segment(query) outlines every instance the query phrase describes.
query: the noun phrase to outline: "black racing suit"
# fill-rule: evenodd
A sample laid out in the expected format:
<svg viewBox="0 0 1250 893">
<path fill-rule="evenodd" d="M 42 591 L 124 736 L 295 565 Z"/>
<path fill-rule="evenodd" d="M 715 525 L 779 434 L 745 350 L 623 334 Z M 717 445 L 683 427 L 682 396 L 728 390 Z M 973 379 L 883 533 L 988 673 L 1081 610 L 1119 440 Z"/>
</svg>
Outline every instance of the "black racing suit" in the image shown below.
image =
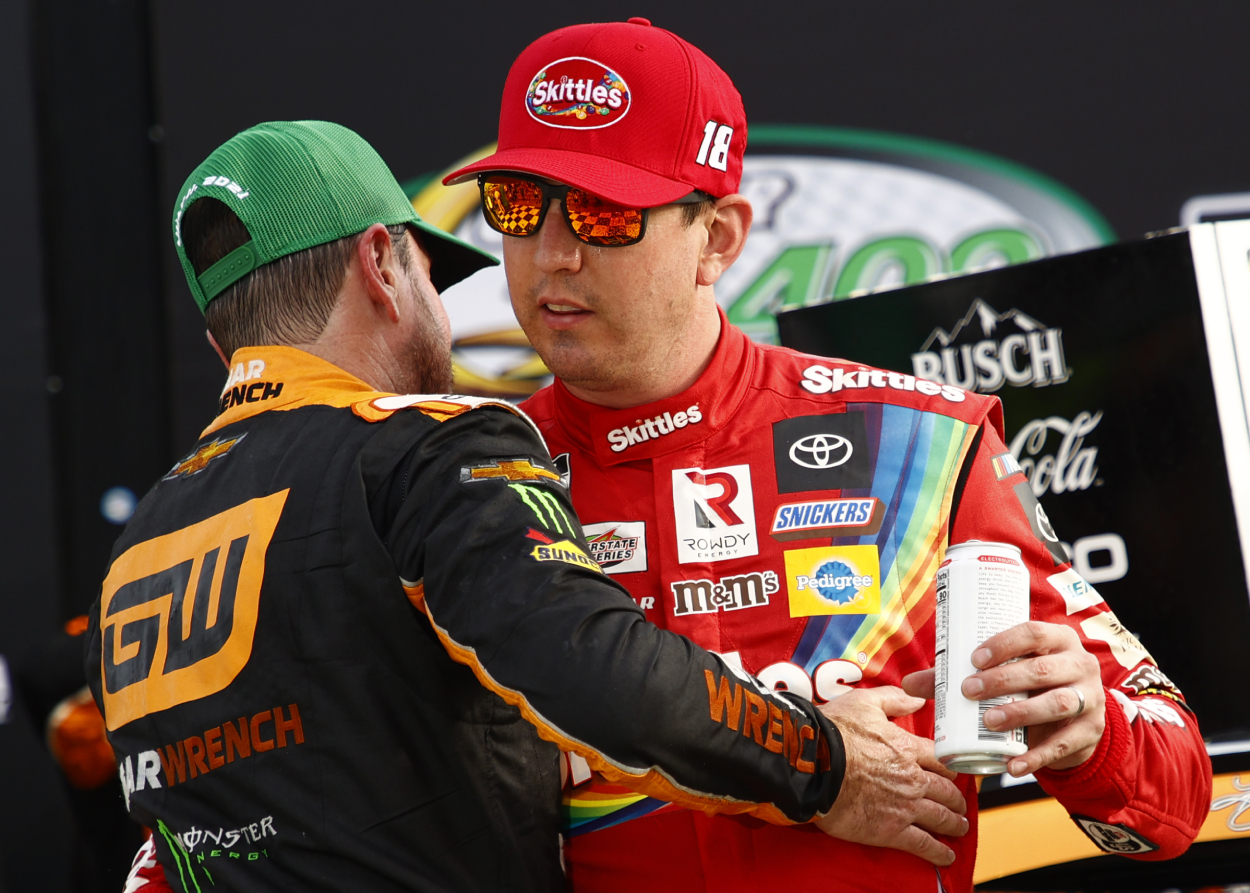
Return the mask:
<svg viewBox="0 0 1250 893">
<path fill-rule="evenodd" d="M 330 364 L 291 348 L 257 348 L 238 351 L 219 415 L 194 450 L 146 495 L 117 545 L 88 630 L 87 672 L 116 750 L 132 817 L 153 829 L 160 861 L 174 890 L 560 890 L 558 744 L 634 789 L 708 811 L 747 812 L 779 823 L 807 821 L 832 807 L 845 767 L 840 735 L 808 701 L 776 695 L 686 639 L 648 624 L 632 599 L 594 564 L 562 481 L 533 426 L 510 407 L 465 398 L 385 396 Z"/>
</svg>

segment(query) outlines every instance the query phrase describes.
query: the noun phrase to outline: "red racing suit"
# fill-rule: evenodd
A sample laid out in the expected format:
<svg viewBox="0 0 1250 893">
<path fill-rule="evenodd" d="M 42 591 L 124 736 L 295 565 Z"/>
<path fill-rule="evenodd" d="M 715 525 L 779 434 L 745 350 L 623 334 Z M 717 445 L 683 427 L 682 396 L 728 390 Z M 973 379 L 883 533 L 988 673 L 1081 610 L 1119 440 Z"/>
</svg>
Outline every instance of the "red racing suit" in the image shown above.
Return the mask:
<svg viewBox="0 0 1250 893">
<path fill-rule="evenodd" d="M 579 400 L 558 381 L 523 404 L 570 480 L 572 498 L 596 560 L 631 592 L 650 620 L 736 662 L 769 684 L 823 702 L 856 686 L 898 685 L 906 674 L 934 665 L 935 573 L 948 544 L 975 539 L 1018 545 L 1030 570 L 1032 618 L 1071 626 L 1101 663 L 1106 696 L 1106 730 L 1093 757 L 1075 770 L 1038 772 L 1038 779 L 1101 848 L 1151 860 L 1176 856 L 1195 838 L 1210 799 L 1211 769 L 1198 728 L 1182 697 L 1095 591 L 1072 570 L 1025 478 L 1004 445 L 1000 401 L 900 374 L 753 343 L 722 316 L 722 336 L 709 366 L 689 390 L 652 404 L 614 411 Z M 936 883 L 933 866 L 913 855 L 830 839 L 811 826 L 778 827 L 750 817 L 713 817 L 643 796 L 606 780 L 573 757 L 565 790 L 565 858 L 574 891 L 756 890 L 767 884 L 826 890 L 971 891 L 976 845 L 975 779 L 961 774 L 958 782 L 969 803 L 970 833 L 947 841 L 958 856 Z M 917 735 L 933 737 L 931 705 L 897 723 Z M 710 714 L 736 717 L 741 705 L 709 687 Z"/>
</svg>

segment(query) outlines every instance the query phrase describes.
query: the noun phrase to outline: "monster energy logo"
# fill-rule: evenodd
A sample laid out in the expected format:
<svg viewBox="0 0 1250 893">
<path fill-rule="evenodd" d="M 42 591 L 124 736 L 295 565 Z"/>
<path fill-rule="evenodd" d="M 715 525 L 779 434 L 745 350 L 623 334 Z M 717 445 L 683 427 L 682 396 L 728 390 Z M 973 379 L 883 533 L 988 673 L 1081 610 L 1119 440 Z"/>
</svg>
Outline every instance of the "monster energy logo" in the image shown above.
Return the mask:
<svg viewBox="0 0 1250 893">
<path fill-rule="evenodd" d="M 536 516 L 541 524 L 561 533 L 575 534 L 574 524 L 557 498 L 549 492 L 533 486 L 514 483 L 507 486 L 519 494 L 524 502 Z"/>
<path fill-rule="evenodd" d="M 171 831 L 162 820 L 158 819 L 157 823 L 159 831 L 164 838 L 176 865 L 184 893 L 189 893 L 194 890 L 198 893 L 203 893 L 195 874 L 191 859 L 178 836 Z M 202 868 L 210 884 L 214 884 L 211 873 Z"/>
</svg>

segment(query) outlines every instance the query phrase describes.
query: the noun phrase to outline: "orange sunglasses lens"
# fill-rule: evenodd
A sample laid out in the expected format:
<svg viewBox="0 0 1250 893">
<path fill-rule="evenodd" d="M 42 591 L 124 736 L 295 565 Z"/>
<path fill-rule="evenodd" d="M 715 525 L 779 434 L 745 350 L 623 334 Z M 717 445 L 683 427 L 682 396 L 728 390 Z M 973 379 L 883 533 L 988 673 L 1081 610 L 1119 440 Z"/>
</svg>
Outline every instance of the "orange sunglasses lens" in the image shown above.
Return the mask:
<svg viewBox="0 0 1250 893">
<path fill-rule="evenodd" d="M 482 191 L 485 209 L 495 227 L 505 235 L 524 236 L 533 234 L 540 226 L 543 207 L 543 195 L 540 185 L 529 181 L 504 177 L 491 177 L 483 182 Z"/>
<path fill-rule="evenodd" d="M 638 241 L 642 233 L 643 217 L 641 209 L 625 208 L 578 189 L 569 189 L 565 199 L 565 211 L 575 233 L 579 239 L 590 244 L 607 246 L 626 245 Z"/>
<path fill-rule="evenodd" d="M 581 189 L 564 187 L 546 187 L 562 192 L 563 213 L 576 236 L 585 243 L 602 246 L 632 245 L 642 237 L 645 215 L 642 209 L 624 207 L 604 200 Z M 485 211 L 492 226 L 506 236 L 528 236 L 536 232 L 540 225 L 544 206 L 544 187 L 539 183 L 529 180 L 497 175 L 492 175 L 482 179 L 481 188 Z"/>
</svg>

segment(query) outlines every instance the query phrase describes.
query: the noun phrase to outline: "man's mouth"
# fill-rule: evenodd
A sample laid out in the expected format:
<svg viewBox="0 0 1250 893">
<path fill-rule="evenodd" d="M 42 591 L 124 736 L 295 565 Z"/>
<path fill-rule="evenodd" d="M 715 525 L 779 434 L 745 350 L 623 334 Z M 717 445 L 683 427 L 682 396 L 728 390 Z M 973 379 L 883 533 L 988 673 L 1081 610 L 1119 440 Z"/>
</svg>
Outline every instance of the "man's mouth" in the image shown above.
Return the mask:
<svg viewBox="0 0 1250 893">
<path fill-rule="evenodd" d="M 551 303 L 547 303 L 542 306 L 552 312 L 562 314 L 569 314 L 586 312 L 583 309 L 575 306 Z"/>
</svg>

